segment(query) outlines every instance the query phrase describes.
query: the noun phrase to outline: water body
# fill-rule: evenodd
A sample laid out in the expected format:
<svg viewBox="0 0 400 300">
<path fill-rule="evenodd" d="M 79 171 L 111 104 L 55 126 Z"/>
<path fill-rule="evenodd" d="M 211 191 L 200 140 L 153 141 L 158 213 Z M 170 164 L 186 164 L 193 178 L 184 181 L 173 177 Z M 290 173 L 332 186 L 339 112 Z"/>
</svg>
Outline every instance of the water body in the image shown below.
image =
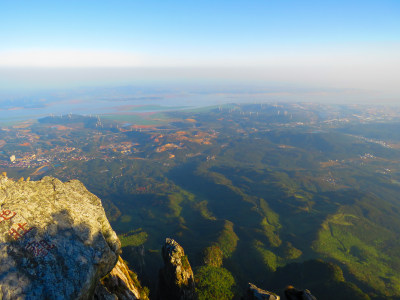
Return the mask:
<svg viewBox="0 0 400 300">
<path fill-rule="evenodd" d="M 182 94 L 178 95 L 165 95 L 164 97 L 144 98 L 124 98 L 98 99 L 97 97 L 76 99 L 72 98 L 64 99 L 54 99 L 46 100 L 41 106 L 33 107 L 29 105 L 25 105 L 26 101 L 22 103 L 15 102 L 14 104 L 10 103 L 5 107 L 0 107 L 0 123 L 11 123 L 38 119 L 46 116 L 53 115 L 78 114 L 83 115 L 98 115 L 118 113 L 140 113 L 157 112 L 175 110 L 180 110 L 188 108 L 207 106 L 231 102 L 233 100 L 224 95 L 211 95 Z"/>
</svg>

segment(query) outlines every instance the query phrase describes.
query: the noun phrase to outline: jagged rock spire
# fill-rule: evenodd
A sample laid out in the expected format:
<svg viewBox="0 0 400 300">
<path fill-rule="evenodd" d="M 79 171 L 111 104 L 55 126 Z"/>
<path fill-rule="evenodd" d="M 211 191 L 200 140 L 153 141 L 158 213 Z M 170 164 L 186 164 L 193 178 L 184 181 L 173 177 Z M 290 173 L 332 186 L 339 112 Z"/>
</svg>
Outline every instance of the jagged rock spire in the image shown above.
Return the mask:
<svg viewBox="0 0 400 300">
<path fill-rule="evenodd" d="M 159 285 L 157 298 L 160 300 L 175 300 L 180 299 L 184 300 L 195 299 L 195 290 L 194 277 L 192 269 L 182 247 L 173 239 L 167 238 L 162 250 L 162 255 L 164 262 L 164 266 L 159 273 Z"/>
</svg>

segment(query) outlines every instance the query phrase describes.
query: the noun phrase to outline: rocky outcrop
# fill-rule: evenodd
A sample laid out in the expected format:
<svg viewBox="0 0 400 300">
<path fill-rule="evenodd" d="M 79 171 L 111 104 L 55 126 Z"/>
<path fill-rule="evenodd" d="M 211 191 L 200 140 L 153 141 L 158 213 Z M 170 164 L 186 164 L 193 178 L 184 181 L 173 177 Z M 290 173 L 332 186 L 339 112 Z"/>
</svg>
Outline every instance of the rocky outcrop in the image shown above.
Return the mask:
<svg viewBox="0 0 400 300">
<path fill-rule="evenodd" d="M 280 300 L 280 297 L 277 295 L 271 292 L 263 290 L 259 288 L 255 285 L 251 283 L 249 283 L 246 295 L 244 298 L 244 300 Z"/>
<path fill-rule="evenodd" d="M 117 300 L 148 299 L 148 291 L 142 288 L 136 276 L 119 256 L 121 245 L 118 238 L 108 222 L 100 199 L 88 191 L 81 182 L 74 180 L 64 183 L 52 177 L 45 177 L 39 181 L 9 180 L 4 173 L 0 178 L 0 299 L 6 300 L 19 299 L 72 299 Z M 189 300 L 196 299 L 194 278 L 192 269 L 182 247 L 175 240 L 167 238 L 162 250 L 164 266 L 159 273 L 159 284 L 157 295 L 158 300 Z M 280 300 L 276 294 L 263 290 L 250 283 L 244 300 Z M 317 300 L 308 290 L 298 290 L 290 286 L 285 291 L 285 295 L 288 300 Z"/>
<path fill-rule="evenodd" d="M 292 286 L 287 286 L 285 290 L 285 295 L 287 299 L 288 300 L 317 300 L 316 297 L 313 296 L 310 291 L 306 289 L 304 290 L 299 290 L 295 288 Z"/>
<path fill-rule="evenodd" d="M 162 250 L 162 255 L 164 262 L 164 266 L 159 273 L 159 284 L 157 298 L 161 300 L 175 300 L 180 299 L 184 300 L 195 299 L 195 288 L 193 272 L 191 267 L 182 247 L 173 239 L 167 238 Z"/>
<path fill-rule="evenodd" d="M 102 284 L 110 294 L 115 295 L 117 300 L 125 300 L 148 299 L 146 292 L 142 289 L 140 284 L 135 273 L 132 272 L 123 260 L 119 258 L 117 263 L 112 271 L 105 277 L 101 281 Z M 98 299 L 101 299 L 100 293 L 105 294 L 103 290 L 99 288 Z"/>
<path fill-rule="evenodd" d="M 0 179 L 0 299 L 92 299 L 96 290 L 103 289 L 98 284 L 99 280 L 113 270 L 120 252 L 120 243 L 115 233 L 110 226 L 99 198 L 89 192 L 81 182 L 75 180 L 64 183 L 54 178 L 46 177 L 39 181 L 12 181 L 3 174 Z"/>
</svg>

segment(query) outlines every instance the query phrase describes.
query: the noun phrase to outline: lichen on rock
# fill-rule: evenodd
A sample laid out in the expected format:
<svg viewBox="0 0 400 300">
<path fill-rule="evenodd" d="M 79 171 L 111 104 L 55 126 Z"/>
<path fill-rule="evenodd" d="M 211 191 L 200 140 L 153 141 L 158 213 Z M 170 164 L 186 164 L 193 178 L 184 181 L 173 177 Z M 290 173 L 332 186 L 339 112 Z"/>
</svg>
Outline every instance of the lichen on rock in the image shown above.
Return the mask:
<svg viewBox="0 0 400 300">
<path fill-rule="evenodd" d="M 0 299 L 92 299 L 96 287 L 100 279 L 109 273 L 114 267 L 118 259 L 121 247 L 118 237 L 112 229 L 107 219 L 100 199 L 88 191 L 81 182 L 74 180 L 64 183 L 57 179 L 50 177 L 45 177 L 39 181 L 15 181 L 8 179 L 4 173 L 0 178 Z"/>
<path fill-rule="evenodd" d="M 162 255 L 164 262 L 164 266 L 159 273 L 159 278 L 158 299 L 195 299 L 195 288 L 193 272 L 187 257 L 184 252 L 183 248 L 173 239 L 167 238 L 162 250 Z"/>
</svg>

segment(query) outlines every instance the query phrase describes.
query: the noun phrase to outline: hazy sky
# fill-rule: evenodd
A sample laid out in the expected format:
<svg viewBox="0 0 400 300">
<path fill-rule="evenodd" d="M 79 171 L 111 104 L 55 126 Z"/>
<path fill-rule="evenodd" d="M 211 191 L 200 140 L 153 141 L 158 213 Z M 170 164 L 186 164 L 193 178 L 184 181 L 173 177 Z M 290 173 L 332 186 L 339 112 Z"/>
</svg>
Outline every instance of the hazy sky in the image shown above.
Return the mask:
<svg viewBox="0 0 400 300">
<path fill-rule="evenodd" d="M 400 96 L 400 0 L 354 1 L 292 1 L 288 0 L 206 1 L 151 1 L 135 0 L 117 1 L 83 0 L 77 1 L 19 1 L 0 1 L 0 88 L 61 86 L 70 84 L 114 84 L 135 82 L 140 76 L 137 68 L 154 70 L 152 74 L 159 79 L 181 78 L 260 81 L 276 82 L 317 87 L 363 89 L 394 98 Z M 171 68 L 171 72 L 158 72 L 159 68 Z M 131 68 L 131 73 L 124 70 L 118 73 L 117 68 Z M 83 76 L 78 68 L 87 68 Z M 108 75 L 104 68 L 114 68 Z M 76 76 L 68 75 L 73 68 Z M 101 67 L 101 72 L 92 69 Z"/>
</svg>

